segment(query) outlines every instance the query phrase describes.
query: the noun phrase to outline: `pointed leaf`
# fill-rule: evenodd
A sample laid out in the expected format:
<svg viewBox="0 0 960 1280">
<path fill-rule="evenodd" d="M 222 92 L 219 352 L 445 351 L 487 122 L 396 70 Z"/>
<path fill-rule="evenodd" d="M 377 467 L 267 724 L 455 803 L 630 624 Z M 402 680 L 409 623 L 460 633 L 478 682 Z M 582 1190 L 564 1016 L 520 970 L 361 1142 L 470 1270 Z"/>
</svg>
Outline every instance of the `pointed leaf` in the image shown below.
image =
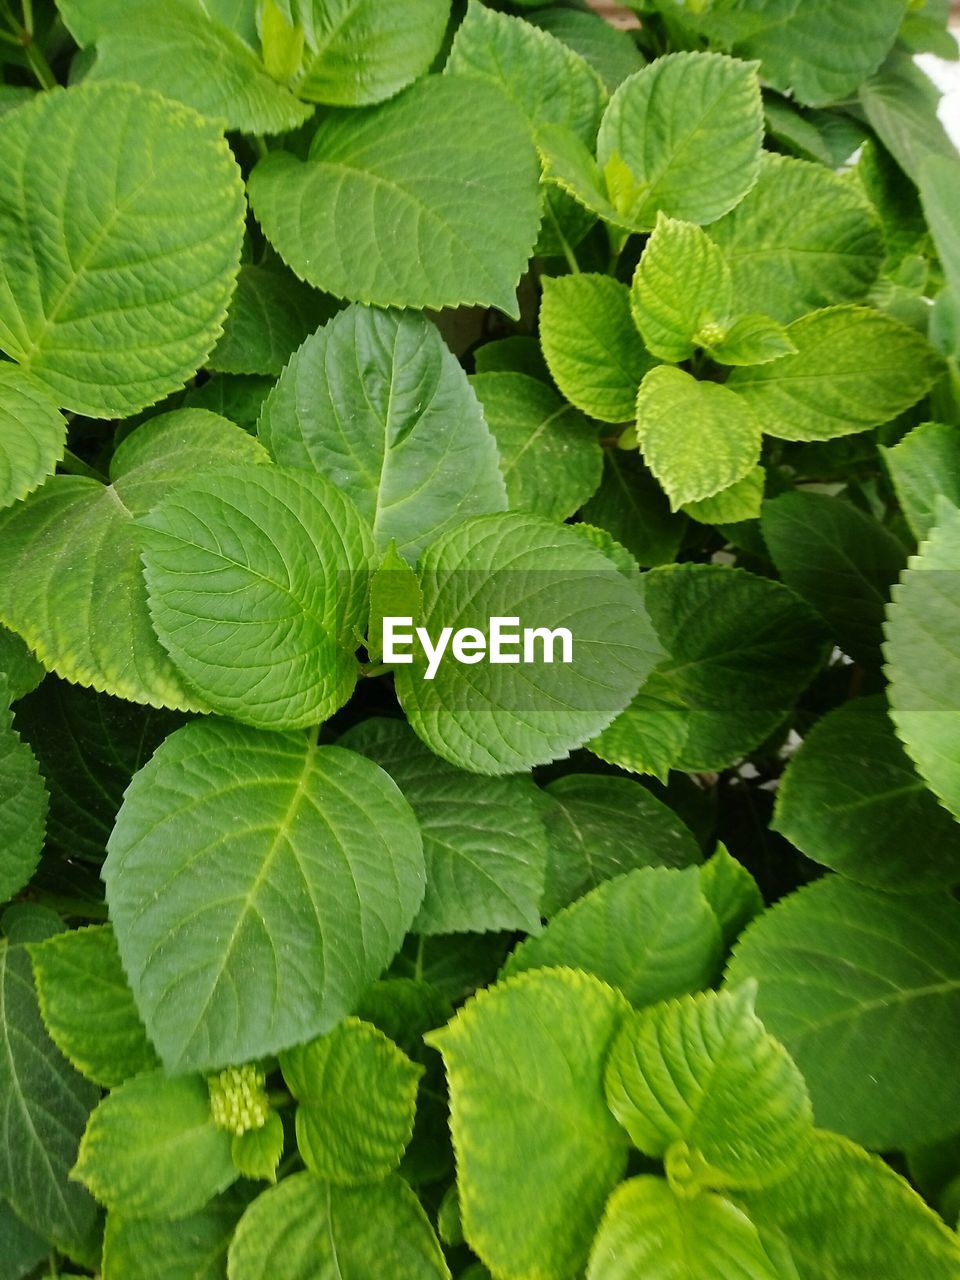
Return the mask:
<svg viewBox="0 0 960 1280">
<path fill-rule="evenodd" d="M 38 487 L 54 470 L 63 453 L 66 436 L 66 422 L 41 382 L 12 364 L 5 362 L 0 365 L 0 509 L 21 500 Z"/>
<path fill-rule="evenodd" d="M 671 563 L 677 555 L 687 524 L 684 515 L 671 512 L 666 495 L 645 466 L 636 450 L 605 450 L 604 473 L 598 490 L 583 508 L 583 518 L 607 531 L 631 553 L 637 563 L 644 568 Z M 635 413 L 635 401 L 630 414 Z"/>
<path fill-rule="evenodd" d="M 938 423 L 926 423 L 916 427 L 891 448 L 881 448 L 881 453 L 888 470 L 905 517 L 918 542 L 928 538 L 936 520 L 936 499 L 942 495 L 955 506 L 960 506 L 960 430 L 956 427 Z"/>
<path fill-rule="evenodd" d="M 198 1212 L 176 1222 L 127 1216 L 114 1212 L 107 1214 L 102 1265 L 103 1280 L 222 1280 L 225 1275 L 226 1253 L 237 1223 L 249 1197 L 239 1189 L 232 1190 L 214 1199 Z"/>
<path fill-rule="evenodd" d="M 29 882 L 38 863 L 43 847 L 49 799 L 35 756 L 27 743 L 23 742 L 13 726 L 13 716 L 6 704 L 8 692 L 5 677 L 0 674 L 0 902 L 8 901 Z"/>
<path fill-rule="evenodd" d="M 246 264 L 241 268 L 235 293 L 224 322 L 223 334 L 206 362 L 209 369 L 235 374 L 280 376 L 293 353 L 316 327 L 331 316 L 337 304 L 302 283 L 290 272 L 275 264 L 269 267 Z"/>
</svg>

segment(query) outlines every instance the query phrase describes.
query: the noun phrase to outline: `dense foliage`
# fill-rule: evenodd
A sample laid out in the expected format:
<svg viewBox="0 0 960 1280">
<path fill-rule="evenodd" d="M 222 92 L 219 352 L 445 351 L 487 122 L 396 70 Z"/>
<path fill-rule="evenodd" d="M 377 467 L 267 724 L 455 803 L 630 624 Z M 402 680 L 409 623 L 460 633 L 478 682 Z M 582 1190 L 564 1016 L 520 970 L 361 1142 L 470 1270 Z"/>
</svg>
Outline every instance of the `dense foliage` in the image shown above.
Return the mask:
<svg viewBox="0 0 960 1280">
<path fill-rule="evenodd" d="M 946 0 L 634 0 L 641 24 L 628 34 L 579 6 L 402 0 L 0 0 L 0 902 L 0 1279 L 92 1273 L 119 1280 L 956 1280 L 960 1275 L 960 903 L 960 187 L 960 167 L 914 52 L 951 53 Z M 573 663 L 437 661 L 422 640 L 404 665 L 384 645 L 384 618 L 407 617 L 431 636 L 512 616 L 576 636 Z"/>
</svg>

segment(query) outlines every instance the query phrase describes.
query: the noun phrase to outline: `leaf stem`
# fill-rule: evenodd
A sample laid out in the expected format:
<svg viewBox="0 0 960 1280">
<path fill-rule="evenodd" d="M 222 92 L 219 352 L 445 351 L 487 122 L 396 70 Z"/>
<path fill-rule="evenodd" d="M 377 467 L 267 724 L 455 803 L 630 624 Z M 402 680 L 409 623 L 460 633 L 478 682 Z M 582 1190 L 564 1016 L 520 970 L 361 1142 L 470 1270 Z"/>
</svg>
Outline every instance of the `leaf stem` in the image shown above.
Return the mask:
<svg viewBox="0 0 960 1280">
<path fill-rule="evenodd" d="M 68 474 L 83 476 L 94 479 L 105 484 L 109 483 L 108 477 L 95 469 L 67 448 L 59 464 L 60 468 Z"/>
<path fill-rule="evenodd" d="M 32 0 L 21 0 L 21 6 L 23 18 L 23 25 L 27 33 L 32 36 L 34 31 L 34 20 Z"/>
<path fill-rule="evenodd" d="M 572 274 L 580 274 L 580 268 L 574 252 L 563 232 L 549 200 L 545 200 L 544 206 L 560 244 L 563 255 L 570 269 Z"/>
<path fill-rule="evenodd" d="M 58 86 L 58 82 L 45 56 L 32 38 L 24 46 L 26 57 L 39 83 L 44 90 L 49 90 Z"/>
<path fill-rule="evenodd" d="M 255 148 L 260 159 L 264 158 L 269 154 L 269 150 L 264 138 L 259 134 L 253 134 L 252 139 Z"/>
<path fill-rule="evenodd" d="M 53 1280 L 57 1280 L 59 1276 L 59 1268 L 56 1253 L 51 1253 L 48 1260 L 49 1266 L 49 1270 L 48 1274 Z"/>
</svg>

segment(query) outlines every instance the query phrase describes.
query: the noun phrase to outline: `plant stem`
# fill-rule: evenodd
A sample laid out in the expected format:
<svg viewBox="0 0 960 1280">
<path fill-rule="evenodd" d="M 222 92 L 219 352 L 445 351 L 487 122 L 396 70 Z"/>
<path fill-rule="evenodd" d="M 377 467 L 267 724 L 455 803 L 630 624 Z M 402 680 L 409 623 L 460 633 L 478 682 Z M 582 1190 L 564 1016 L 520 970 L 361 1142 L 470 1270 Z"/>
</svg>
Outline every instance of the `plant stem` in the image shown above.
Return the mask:
<svg viewBox="0 0 960 1280">
<path fill-rule="evenodd" d="M 23 25 L 28 34 L 33 35 L 34 29 L 34 21 L 32 0 L 21 0 L 21 6 L 23 17 Z"/>
<path fill-rule="evenodd" d="M 253 134 L 252 139 L 253 143 L 258 155 L 261 159 L 265 158 L 269 153 L 268 147 L 262 135 L 258 134 Z"/>
<path fill-rule="evenodd" d="M 415 960 L 414 972 L 414 976 L 417 981 L 421 980 L 423 975 L 423 965 L 425 945 L 425 934 L 420 934 L 418 940 L 417 952 Z"/>
<path fill-rule="evenodd" d="M 31 37 L 24 47 L 26 57 L 38 81 L 43 89 L 47 90 L 57 87 L 58 83 L 46 58 Z"/>
<path fill-rule="evenodd" d="M 52 1252 L 49 1256 L 49 1276 L 55 1280 L 59 1277 L 59 1268 L 56 1254 Z"/>
<path fill-rule="evenodd" d="M 105 484 L 109 482 L 107 477 L 84 461 L 67 448 L 59 464 L 63 471 L 69 474 L 83 476 L 97 480 Z"/>
<path fill-rule="evenodd" d="M 544 206 L 560 244 L 563 255 L 573 274 L 580 274 L 580 267 L 573 250 L 562 230 L 553 208 L 547 199 Z"/>
</svg>

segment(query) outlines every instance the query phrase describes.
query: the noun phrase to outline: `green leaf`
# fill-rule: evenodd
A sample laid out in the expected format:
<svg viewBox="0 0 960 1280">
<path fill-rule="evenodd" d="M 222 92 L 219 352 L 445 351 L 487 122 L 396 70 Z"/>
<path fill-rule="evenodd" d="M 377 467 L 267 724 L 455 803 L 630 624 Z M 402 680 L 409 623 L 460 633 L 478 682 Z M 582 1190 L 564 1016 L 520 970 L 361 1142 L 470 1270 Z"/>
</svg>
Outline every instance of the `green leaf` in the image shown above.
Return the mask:
<svg viewBox="0 0 960 1280">
<path fill-rule="evenodd" d="M 43 1022 L 58 1048 L 77 1070 L 99 1085 L 112 1089 L 133 1076 L 156 1069 L 160 1062 L 148 1040 L 121 963 L 111 926 L 97 926 L 61 933 L 29 948 Z"/>
<path fill-rule="evenodd" d="M 531 335 L 514 335 L 484 343 L 474 351 L 474 369 L 477 374 L 508 372 L 525 374 L 548 384 L 552 381 L 537 338 Z"/>
<path fill-rule="evenodd" d="M 370 533 L 351 501 L 331 480 L 300 470 L 247 464 L 180 486 L 138 522 L 151 619 L 159 639 L 192 688 L 214 709 L 263 728 L 289 729 L 306 727 L 324 721 L 349 699 L 357 677 L 356 630 L 362 631 L 368 616 L 367 568 L 372 556 Z"/>
<path fill-rule="evenodd" d="M 752 407 L 767 433 L 785 440 L 823 440 L 859 432 L 889 421 L 921 399 L 944 371 L 940 357 L 920 334 L 886 315 L 866 308 L 843 305 L 812 313 L 790 324 L 786 332 L 798 351 L 768 365 L 734 369 L 727 385 Z"/>
<path fill-rule="evenodd" d="M 787 717 L 793 703 L 812 678 L 825 657 L 825 635 L 820 621 L 787 587 L 744 571 L 717 565 L 684 564 L 653 571 L 646 576 L 646 602 L 659 637 L 670 657 L 660 664 L 631 709 L 589 746 L 600 757 L 636 771 L 652 771 L 651 764 L 691 771 L 714 770 L 727 767 L 762 743 Z"/>
<path fill-rule="evenodd" d="M 907 560 L 907 548 L 874 517 L 842 499 L 813 492 L 791 491 L 763 504 L 762 534 L 781 578 L 825 618 L 838 645 L 855 660 L 870 666 L 879 666 L 885 604 Z"/>
<path fill-rule="evenodd" d="M 275 1184 L 277 1180 L 277 1172 L 285 1142 L 283 1120 L 278 1112 L 270 1111 L 264 1124 L 257 1128 L 247 1130 L 241 1134 L 233 1134 L 231 1141 L 231 1158 L 235 1167 L 242 1176 L 248 1179 L 265 1181 Z"/>
<path fill-rule="evenodd" d="M 340 748 L 311 746 L 300 734 L 276 735 L 213 721 L 194 723 L 170 736 L 131 784 L 111 839 L 104 877 L 121 956 L 148 1032 L 168 1068 L 187 1071 L 252 1060 L 323 1033 L 343 1017 L 395 954 L 421 902 L 424 880 L 421 840 L 413 813 L 390 779 L 372 763 Z"/>
<path fill-rule="evenodd" d="M 0 195 L 6 211 L 0 242 L 0 348 L 43 383 L 59 403 L 79 413 L 108 417 L 125 417 L 186 383 L 216 342 L 234 286 L 242 232 L 243 194 L 240 172 L 226 143 L 211 123 L 129 84 L 80 85 L 63 92 L 45 93 L 6 119 L 0 151 Z M 139 139 L 134 151 L 127 145 L 130 136 Z"/>
<path fill-rule="evenodd" d="M 43 483 L 44 479 L 52 474 L 63 453 L 66 436 L 66 422 L 40 381 L 12 364 L 5 362 L 0 365 L 0 507 L 6 507 L 21 500 Z"/>
<path fill-rule="evenodd" d="M 303 124 L 313 112 L 271 77 L 249 45 L 225 25 L 206 16 L 199 0 L 125 0 L 104 6 L 103 0 L 62 0 L 62 10 L 69 26 L 83 28 L 85 44 L 96 43 L 96 60 L 87 78 L 91 81 L 126 81 L 183 103 L 226 129 L 262 134 L 281 133 Z"/>
<path fill-rule="evenodd" d="M 689 31 L 695 32 L 708 38 L 711 43 L 729 49 L 765 29 L 784 22 L 794 13 L 801 0 L 714 0 L 706 5 L 694 0 L 681 0 L 680 5 L 673 0 L 647 0 L 652 7 L 662 13 L 668 14 Z"/>
<path fill-rule="evenodd" d="M 766 28 L 744 43 L 742 52 L 761 59 L 764 78 L 776 88 L 790 90 L 799 102 L 812 106 L 820 106 L 845 99 L 880 65 L 893 44 L 907 6 L 906 0 L 847 0 L 839 7 L 830 0 L 801 0 L 792 15 L 778 25 Z"/>
<path fill-rule="evenodd" d="M 607 275 L 579 274 L 543 280 L 543 296 L 540 314 L 540 339 L 549 369 L 562 394 L 584 412 L 605 422 L 622 422 L 632 418 L 638 386 L 653 363 L 631 320 L 628 288 Z"/>
<path fill-rule="evenodd" d="M 960 239 L 952 216 L 960 186 L 960 169 L 954 152 L 949 159 L 933 156 L 925 159 L 921 168 L 920 194 L 924 213 L 950 288 L 955 296 L 960 296 Z"/>
<path fill-rule="evenodd" d="M 371 663 L 378 663 L 382 660 L 384 621 L 386 617 L 410 616 L 414 624 L 419 623 L 422 604 L 422 595 L 418 578 L 415 572 L 397 551 L 395 542 L 391 541 L 378 567 L 370 577 L 370 607 L 365 646 Z"/>
<path fill-rule="evenodd" d="M 231 1280 L 310 1280 L 314 1277 L 337 1277 L 341 1280 L 367 1280 L 376 1275 L 390 1276 L 391 1280 L 449 1280 L 450 1274 L 432 1228 L 416 1196 L 397 1174 L 381 1182 L 357 1187 L 339 1187 L 300 1172 L 259 1196 L 243 1215 L 229 1251 L 228 1272 Z"/>
<path fill-rule="evenodd" d="M 495 444 L 465 374 L 434 326 L 424 316 L 355 306 L 346 309 L 305 342 L 293 358 L 263 406 L 258 433 L 278 463 L 317 471 L 350 497 L 372 529 L 378 551 L 395 539 L 399 553 L 413 562 L 424 546 L 468 516 L 506 509 L 506 496 Z"/>
<path fill-rule="evenodd" d="M 701 225 L 714 222 L 740 202 L 757 180 L 764 123 L 756 66 L 717 54 L 684 52 L 666 55 L 626 80 L 612 97 L 599 130 L 597 152 L 601 171 L 616 157 L 625 164 L 636 185 L 624 210 L 637 229 L 653 229 L 659 212 Z"/>
<path fill-rule="evenodd" d="M 718 844 L 716 851 L 700 869 L 701 890 L 719 920 L 725 948 L 729 948 L 748 923 L 764 910 L 764 900 L 752 875 L 741 863 L 731 856 L 723 844 Z"/>
<path fill-rule="evenodd" d="M 665 490 L 674 511 L 686 503 L 709 498 L 742 480 L 758 466 L 761 448 L 761 422 L 749 403 L 724 386 L 710 382 L 701 382 L 682 370 L 660 365 L 645 376 L 637 398 L 637 437 L 646 465 Z"/>
<path fill-rule="evenodd" d="M 803 1079 L 783 1045 L 767 1033 L 754 1011 L 756 983 L 748 983 L 732 991 L 685 996 L 642 1011 L 626 1020 L 612 1047 L 604 1076 L 608 1105 L 643 1154 L 665 1160 L 668 1178 L 679 1195 L 693 1195 L 697 1190 L 765 1186 L 780 1179 L 795 1165 L 812 1133 L 812 1109 Z"/>
<path fill-rule="evenodd" d="M 17 1216 L 38 1235 L 75 1255 L 89 1252 L 95 1225 L 95 1204 L 85 1190 L 67 1181 L 88 1114 L 96 1101 L 99 1091 L 76 1073 L 59 1052 L 42 1025 L 27 947 L 0 941 L 0 1095 L 5 1100 L 0 1119 L 0 1195 L 8 1199 Z"/>
<path fill-rule="evenodd" d="M 213 1124 L 207 1083 L 196 1075 L 170 1079 L 158 1071 L 128 1080 L 99 1103 L 88 1122 L 72 1177 L 84 1183 L 109 1210 L 140 1218 L 179 1219 L 196 1212 L 237 1178 L 237 1173 L 230 1156 L 230 1135 Z"/>
<path fill-rule="evenodd" d="M 733 211 L 710 227 L 709 234 L 720 247 L 731 271 L 737 305 L 747 311 L 764 313 L 786 324 L 810 311 L 836 304 L 862 301 L 875 281 L 884 256 L 883 240 L 876 214 L 856 187 L 822 165 L 764 153 L 755 187 Z"/>
<path fill-rule="evenodd" d="M 609 1200 L 590 1257 L 586 1280 L 665 1280 L 763 1280 L 789 1280 L 790 1273 L 781 1269 L 763 1243 L 755 1226 L 743 1211 L 720 1196 L 705 1194 L 689 1200 L 677 1197 L 663 1179 L 642 1175 L 620 1185 Z"/>
<path fill-rule="evenodd" d="M 651 567 L 672 562 L 676 557 L 687 523 L 684 516 L 671 512 L 667 498 L 635 450 L 605 450 L 603 475 L 599 489 L 583 507 L 583 518 L 607 531 L 629 551 L 641 567 Z"/>
<path fill-rule="evenodd" d="M 956 427 L 938 423 L 925 423 L 913 429 L 893 447 L 880 449 L 906 520 L 918 542 L 928 538 L 936 522 L 935 510 L 937 497 L 942 496 L 955 506 L 960 506 L 960 432 Z"/>
<path fill-rule="evenodd" d="M 392 97 L 428 70 L 440 47 L 450 12 L 450 0 L 407 0 L 402 9 L 373 0 L 292 0 L 290 11 L 304 30 L 305 48 L 302 66 L 291 84 L 296 93 L 307 100 L 335 106 L 358 107 Z"/>
<path fill-rule="evenodd" d="M 609 1046 L 628 1007 L 622 996 L 594 978 L 571 970 L 543 970 L 498 984 L 469 1001 L 447 1027 L 426 1037 L 443 1054 L 451 1093 L 451 1124 L 458 1165 L 458 1183 L 465 1239 L 494 1273 L 519 1277 L 568 1277 L 584 1264 L 606 1198 L 622 1175 L 626 1162 L 626 1142 L 603 1100 L 602 1071 Z"/>
<path fill-rule="evenodd" d="M 550 7 L 527 15 L 527 21 L 551 34 L 574 50 L 593 67 L 610 93 L 630 75 L 642 68 L 644 59 L 627 33 L 614 27 L 598 15 L 585 11 L 555 7 Z"/>
<path fill-rule="evenodd" d="M 29 882 L 38 864 L 43 847 L 49 799 L 35 756 L 27 743 L 23 742 L 13 726 L 13 716 L 7 705 L 8 690 L 5 677 L 0 674 L 0 902 L 8 901 Z"/>
<path fill-rule="evenodd" d="M 859 100 L 870 126 L 904 172 L 917 184 L 921 184 L 929 157 L 940 157 L 952 167 L 956 164 L 956 146 L 937 117 L 941 94 L 928 76 L 908 55 L 896 54 L 877 73 L 860 85 Z"/>
<path fill-rule="evenodd" d="M 6 695 L 11 702 L 16 702 L 37 688 L 46 674 L 44 670 L 20 636 L 0 625 L 0 677 L 6 681 Z"/>
<path fill-rule="evenodd" d="M 540 923 L 539 903 L 543 892 L 546 845 L 539 793 L 528 777 L 482 778 L 451 766 L 428 751 L 401 720 L 372 719 L 357 725 L 341 738 L 341 745 L 371 758 L 395 780 L 414 811 L 422 833 L 427 882 L 423 905 L 412 927 L 415 932 L 425 934 L 514 929 L 536 932 Z"/>
<path fill-rule="evenodd" d="M 518 772 L 566 755 L 608 724 L 629 701 L 662 653 L 648 622 L 638 583 L 623 576 L 609 560 L 573 529 L 533 516 L 514 514 L 482 517 L 466 522 L 428 548 L 420 563 L 423 597 L 422 626 L 434 638 L 442 627 L 474 628 L 486 637 L 493 618 L 519 618 L 519 628 L 568 631 L 571 662 L 564 662 L 563 637 L 531 642 L 533 661 L 509 665 L 464 666 L 448 655 L 428 681 L 426 651 L 414 649 L 412 665 L 399 666 L 394 683 L 411 726 L 436 754 L 472 772 L 495 774 Z M 549 644 L 553 661 L 542 661 Z"/>
<path fill-rule="evenodd" d="M 0 1200 L 0 1239 L 3 1243 L 4 1250 L 3 1269 L 0 1273 L 4 1280 L 19 1280 L 35 1271 L 41 1262 L 49 1257 L 50 1249 L 48 1242 L 31 1230 L 19 1219 L 5 1200 Z M 2 107 L 3 97 L 0 93 L 0 111 Z"/>
<path fill-rule="evenodd" d="M 918 776 L 894 732 L 884 699 L 877 696 L 845 703 L 818 721 L 789 765 L 778 790 L 774 827 L 808 857 L 860 883 L 907 892 L 922 892 L 939 885 L 948 886 L 960 882 L 960 829 Z"/>
<path fill-rule="evenodd" d="M 899 584 L 894 587 L 887 615 L 884 651 L 891 715 L 896 731 L 922 778 L 955 817 L 960 817 L 960 668 L 954 639 L 960 602 L 960 511 L 941 498 L 937 505 L 937 521 L 917 555 L 911 558 Z"/>
<path fill-rule="evenodd" d="M 285 1053 L 280 1061 L 285 1081 L 298 1102 L 296 1118 L 297 1143 L 306 1167 L 319 1177 L 344 1186 L 376 1180 L 388 1175 L 398 1164 L 412 1134 L 418 1084 L 424 1068 L 414 1063 L 386 1036 L 370 1024 L 351 1017 L 323 1037 Z"/>
<path fill-rule="evenodd" d="M 720 526 L 758 518 L 761 514 L 766 477 L 765 469 L 758 464 L 740 480 L 708 498 L 684 504 L 683 511 L 701 524 Z"/>
<path fill-rule="evenodd" d="M 768 364 L 786 355 L 795 354 L 796 348 L 783 325 L 767 316 L 758 313 L 742 316 L 736 320 L 719 340 L 703 343 L 716 362 L 730 366 Z M 704 337 L 712 336 L 708 333 Z"/>
<path fill-rule="evenodd" d="M 547 785 L 544 795 L 550 799 L 543 815 L 548 839 L 546 885 L 542 903 L 543 914 L 549 917 L 611 878 L 639 867 L 683 867 L 700 862 L 700 850 L 691 832 L 675 814 L 642 785 L 629 778 L 589 774 L 568 774 Z"/>
<path fill-rule="evenodd" d="M 697 347 L 714 345 L 725 334 L 731 319 L 733 296 L 730 271 L 719 248 L 707 234 L 694 224 L 676 221 L 660 214 L 634 274 L 630 297 L 632 315 L 648 349 L 660 359 L 676 363 L 689 359 Z"/>
<path fill-rule="evenodd" d="M 334 295 L 384 305 L 434 308 L 472 303 L 495 306 L 518 317 L 515 291 L 536 238 L 539 216 L 538 163 L 523 120 L 512 103 L 490 85 L 469 78 L 427 77 L 394 101 L 366 111 L 329 112 L 314 135 L 309 160 L 302 161 L 288 153 L 273 153 L 258 164 L 249 179 L 250 203 L 269 240 L 300 277 Z M 338 254 L 329 254 L 330 243 L 338 244 Z"/>
<path fill-rule="evenodd" d="M 247 264 L 241 267 L 236 290 L 224 323 L 223 334 L 207 361 L 207 368 L 234 374 L 257 374 L 279 376 L 293 353 L 316 327 L 331 317 L 334 307 L 330 300 L 298 281 L 292 273 L 276 265 L 268 267 Z"/>
<path fill-rule="evenodd" d="M 265 451 L 242 430 L 204 410 L 181 410 L 152 419 L 127 437 L 112 456 L 109 487 L 85 477 L 55 476 L 25 502 L 0 516 L 0 619 L 23 637 L 46 667 L 65 679 L 151 706 L 199 710 L 205 705 L 188 693 L 152 629 L 140 561 L 140 537 L 133 520 L 145 514 L 164 494 L 201 472 L 239 461 L 269 461 Z"/>
<path fill-rule="evenodd" d="M 722 953 L 718 921 L 701 892 L 698 868 L 644 867 L 606 880 L 579 900 L 557 913 L 539 936 L 528 938 L 511 954 L 503 971 L 506 978 L 536 968 L 566 966 L 590 973 L 621 991 L 636 1008 L 674 996 L 703 989 L 715 978 Z"/>
<path fill-rule="evenodd" d="M 222 1280 L 226 1273 L 226 1253 L 238 1220 L 249 1198 L 243 1191 L 232 1190 L 214 1199 L 198 1212 L 176 1221 L 131 1217 L 113 1211 L 107 1214 L 102 1265 L 103 1280 Z"/>
<path fill-rule="evenodd" d="M 206 409 L 225 417 L 251 433 L 255 431 L 263 400 L 275 384 L 270 377 L 250 375 L 215 375 L 201 385 L 188 388 L 182 399 L 182 406 Z"/>
<path fill-rule="evenodd" d="M 759 980 L 758 1012 L 768 1029 L 785 1043 L 807 1081 L 818 1123 L 882 1151 L 900 1150 L 944 1137 L 955 1128 L 952 1118 L 960 1101 L 960 1082 L 954 1072 L 942 1069 L 953 1053 L 957 1019 L 960 1014 L 960 906 L 945 894 L 893 896 L 831 876 L 788 896 L 749 927 L 736 948 L 726 976 L 730 984 L 754 977 Z"/>
<path fill-rule="evenodd" d="M 609 163 L 607 174 L 602 174 L 591 148 L 572 130 L 557 125 L 543 124 L 537 130 L 536 143 L 542 166 L 544 181 L 554 185 L 592 214 L 603 219 L 609 225 L 627 233 L 649 229 L 632 212 L 631 205 L 637 194 L 637 183 L 619 156 Z"/>
<path fill-rule="evenodd" d="M 886 1280 L 952 1280 L 960 1267 L 960 1247 L 956 1235 L 884 1161 L 836 1135 L 817 1132 L 798 1167 L 784 1181 L 743 1197 L 748 1214 L 761 1227 L 780 1234 L 786 1241 L 801 1280 L 824 1280 L 824 1276 L 849 1277 L 882 1277 Z"/>
<path fill-rule="evenodd" d="M 160 711 L 111 698 L 51 677 L 37 691 L 23 699 L 16 708 L 17 729 L 36 754 L 51 799 L 47 823 L 46 849 L 63 857 L 100 863 L 128 782 L 168 734 L 184 722 L 178 713 Z"/>
<path fill-rule="evenodd" d="M 604 456 L 594 426 L 544 382 L 520 373 L 477 374 L 470 380 L 498 446 L 510 509 L 543 515 L 560 522 L 568 519 L 590 498 L 600 484 Z"/>
</svg>

